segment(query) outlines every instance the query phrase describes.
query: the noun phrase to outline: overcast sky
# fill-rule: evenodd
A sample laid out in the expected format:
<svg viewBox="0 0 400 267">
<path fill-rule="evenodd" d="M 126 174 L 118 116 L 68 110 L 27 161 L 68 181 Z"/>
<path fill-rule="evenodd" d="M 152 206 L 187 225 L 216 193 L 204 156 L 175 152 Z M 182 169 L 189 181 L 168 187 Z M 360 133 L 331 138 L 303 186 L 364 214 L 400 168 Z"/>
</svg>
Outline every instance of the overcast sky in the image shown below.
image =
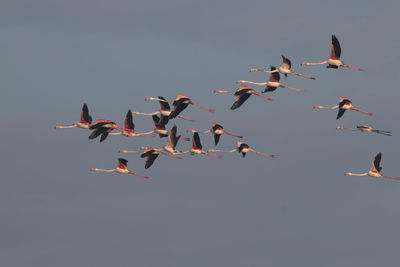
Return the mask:
<svg viewBox="0 0 400 267">
<path fill-rule="evenodd" d="M 398 120 L 400 95 L 398 66 L 400 41 L 398 33 L 400 3 L 396 1 L 207 1 L 175 0 L 170 1 L 86 0 L 8 0 L 0 2 L 0 73 L 1 81 L 0 116 L 1 120 L 0 239 L 0 265 L 10 267 L 33 266 L 137 266 L 141 267 L 218 266 L 236 267 L 343 266 L 361 267 L 396 266 L 400 260 L 400 182 L 344 175 L 346 171 L 365 172 L 376 153 L 382 152 L 383 174 L 400 176 L 398 148 L 400 132 Z M 175 119 L 167 126 L 178 125 L 178 132 L 190 137 L 185 131 L 190 128 L 204 130 L 214 122 L 222 124 L 226 130 L 244 136 L 243 140 L 256 150 L 277 155 L 274 160 L 249 153 L 244 160 L 239 153 L 224 154 L 222 159 L 187 155 L 181 160 L 160 156 L 149 170 L 144 170 L 144 160 L 137 155 L 125 154 L 129 169 L 151 177 L 147 181 L 134 176 L 89 172 L 92 167 L 110 169 L 115 167 L 119 149 L 136 149 L 143 145 L 163 146 L 165 139 L 130 138 L 111 136 L 103 143 L 88 138 L 90 131 L 79 129 L 54 130 L 54 125 L 67 125 L 78 120 L 82 103 L 87 103 L 94 119 L 103 118 L 122 123 L 127 110 L 151 112 L 159 109 L 158 102 L 144 102 L 146 96 L 162 96 L 172 100 L 179 92 L 189 96 L 194 102 L 216 110 L 213 115 L 192 105 L 181 115 L 196 119 L 196 123 Z M 281 54 L 291 59 L 294 71 L 317 77 L 316 81 L 290 76 L 281 83 L 308 90 L 303 93 L 280 88 L 268 95 L 274 102 L 253 96 L 235 112 L 229 109 L 236 98 L 232 95 L 212 94 L 215 89 L 234 90 L 238 79 L 266 81 L 266 74 L 247 72 L 252 67 L 267 68 L 281 65 Z M 329 57 L 331 34 L 337 35 L 341 44 L 343 62 L 362 68 L 364 72 L 347 69 L 327 69 L 323 66 L 299 66 L 302 61 L 321 61 Z M 311 109 L 313 105 L 335 106 L 340 96 L 349 97 L 355 106 L 374 113 L 372 117 L 348 110 L 340 120 L 336 120 L 336 111 Z M 335 126 L 353 127 L 364 123 L 378 129 L 394 131 L 392 137 L 368 133 L 337 131 Z M 134 116 L 137 132 L 153 129 L 150 117 Z M 238 139 L 223 135 L 217 149 L 232 149 Z M 204 149 L 215 148 L 211 134 L 200 134 Z M 181 141 L 177 148 L 184 151 L 190 147 L 190 142 Z"/>
</svg>

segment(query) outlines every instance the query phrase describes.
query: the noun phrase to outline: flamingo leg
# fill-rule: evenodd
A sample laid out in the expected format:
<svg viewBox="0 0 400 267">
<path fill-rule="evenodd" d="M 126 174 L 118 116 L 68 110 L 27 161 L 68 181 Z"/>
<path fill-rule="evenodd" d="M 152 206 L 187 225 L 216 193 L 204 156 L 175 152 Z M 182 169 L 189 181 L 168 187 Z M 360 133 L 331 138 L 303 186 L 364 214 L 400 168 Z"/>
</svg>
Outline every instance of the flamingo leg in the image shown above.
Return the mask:
<svg viewBox="0 0 400 267">
<path fill-rule="evenodd" d="M 291 72 L 291 74 L 305 78 L 306 78 L 310 79 L 315 80 L 315 77 L 311 76 L 307 76 L 299 73 L 293 72 Z"/>
<path fill-rule="evenodd" d="M 299 89 L 288 86 L 281 85 L 284 86 L 282 87 L 289 89 L 299 91 L 304 92 L 307 90 L 303 89 Z"/>
<path fill-rule="evenodd" d="M 258 93 L 254 92 L 253 93 L 253 94 L 268 100 L 271 101 L 272 101 L 274 100 L 268 97 L 266 97 Z"/>
<path fill-rule="evenodd" d="M 178 159 L 183 159 L 180 157 L 174 156 L 174 155 L 170 153 L 158 152 L 161 154 L 172 157 Z"/>
<path fill-rule="evenodd" d="M 351 65 L 343 64 L 343 66 L 349 68 L 361 71 L 364 71 L 364 69 L 362 69 L 350 66 Z"/>
<path fill-rule="evenodd" d="M 400 177 L 394 177 L 383 175 L 384 178 L 395 180 L 400 180 Z"/>
<path fill-rule="evenodd" d="M 216 110 L 212 109 L 209 109 L 198 104 L 193 102 L 190 103 L 198 107 L 208 111 L 210 112 L 214 112 Z"/>
<path fill-rule="evenodd" d="M 249 151 L 263 156 L 269 157 L 272 158 L 276 157 L 272 154 L 269 154 L 260 152 L 253 150 Z"/>
<path fill-rule="evenodd" d="M 211 154 L 207 152 L 204 152 L 203 150 L 203 152 L 205 155 L 217 158 L 219 158 L 219 159 L 223 157 L 221 155 L 217 155 Z"/>
<path fill-rule="evenodd" d="M 178 115 L 177 117 L 188 121 L 194 122 L 196 121 L 182 116 Z"/>
<path fill-rule="evenodd" d="M 228 132 L 224 131 L 224 135 L 225 134 L 239 138 L 243 138 L 243 136 L 236 135 Z"/>
<path fill-rule="evenodd" d="M 362 113 L 367 115 L 371 116 L 374 115 L 370 112 L 363 111 L 359 109 L 352 107 L 351 109 Z"/>
<path fill-rule="evenodd" d="M 144 176 L 130 171 L 128 173 L 139 177 L 147 179 L 148 178 L 150 178 L 148 176 Z"/>
</svg>

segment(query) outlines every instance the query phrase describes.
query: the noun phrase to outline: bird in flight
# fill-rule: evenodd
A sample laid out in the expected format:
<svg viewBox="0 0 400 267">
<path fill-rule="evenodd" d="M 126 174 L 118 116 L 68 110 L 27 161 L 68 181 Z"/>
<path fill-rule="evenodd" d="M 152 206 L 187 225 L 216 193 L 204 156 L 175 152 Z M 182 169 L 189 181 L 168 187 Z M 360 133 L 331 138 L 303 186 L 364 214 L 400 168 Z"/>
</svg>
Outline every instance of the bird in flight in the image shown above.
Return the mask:
<svg viewBox="0 0 400 267">
<path fill-rule="evenodd" d="M 336 129 L 345 130 L 355 131 L 368 132 L 372 132 L 385 135 L 388 136 L 392 136 L 391 131 L 386 131 L 373 129 L 372 127 L 364 125 L 360 125 L 362 126 L 356 126 L 356 128 L 346 128 L 342 126 L 337 126 Z"/>
<path fill-rule="evenodd" d="M 194 133 L 194 132 L 201 133 L 213 133 L 214 137 L 215 145 L 217 145 L 220 139 L 220 136 L 223 134 L 230 135 L 238 138 L 242 138 L 242 136 L 237 135 L 227 132 L 223 127 L 223 126 L 214 122 L 213 121 L 211 129 L 203 131 L 198 131 L 191 129 L 190 129 L 186 131 Z"/>
<path fill-rule="evenodd" d="M 341 47 L 339 42 L 336 36 L 332 34 L 331 49 L 331 53 L 330 57 L 326 60 L 321 62 L 315 63 L 306 62 L 302 62 L 301 65 L 317 65 L 328 64 L 326 68 L 332 68 L 336 69 L 339 67 L 345 67 L 361 71 L 363 71 L 363 69 L 358 68 L 342 63 L 344 62 L 340 59 L 341 53 Z"/>
<path fill-rule="evenodd" d="M 169 119 L 172 119 L 176 117 L 185 109 L 186 109 L 189 104 L 191 104 L 208 111 L 210 112 L 214 112 L 214 109 L 209 109 L 202 106 L 194 102 L 186 96 L 182 94 L 178 94 L 178 95 L 173 102 L 173 104 L 174 108 L 169 116 Z"/>
<path fill-rule="evenodd" d="M 268 100 L 271 101 L 273 100 L 258 93 L 254 90 L 248 86 L 244 85 L 242 86 L 240 86 L 237 90 L 233 91 L 214 90 L 214 93 L 234 93 L 235 96 L 237 96 L 237 98 L 231 107 L 231 110 L 234 110 L 238 108 L 253 94 Z"/>
<path fill-rule="evenodd" d="M 285 88 L 297 91 L 305 92 L 307 90 L 302 89 L 299 89 L 284 85 L 279 82 L 280 80 L 280 75 L 278 71 L 274 71 L 277 70 L 274 66 L 271 66 L 271 70 L 270 77 L 268 81 L 259 83 L 260 82 L 255 82 L 243 80 L 238 80 L 237 83 L 246 83 L 258 85 L 266 85 L 266 87 L 262 93 L 275 91 L 278 87 Z"/>
<path fill-rule="evenodd" d="M 118 126 L 115 122 L 109 120 L 99 119 L 98 118 L 89 128 L 89 129 L 94 131 L 90 134 L 89 139 L 94 139 L 101 135 L 100 142 L 103 142 L 107 137 L 111 131 L 115 129 L 121 131 L 123 131 L 122 127 Z"/>
<path fill-rule="evenodd" d="M 341 118 L 346 110 L 353 110 L 367 115 L 372 116 L 372 113 L 370 112 L 363 111 L 354 107 L 352 103 L 349 99 L 344 97 L 340 97 L 339 102 L 339 104 L 331 107 L 329 107 L 318 105 L 313 106 L 314 109 L 338 109 L 337 119 Z"/>
<path fill-rule="evenodd" d="M 78 127 L 79 128 L 85 129 L 89 129 L 90 125 L 92 122 L 92 118 L 89 114 L 89 111 L 86 103 L 84 103 L 82 108 L 80 116 L 80 120 L 79 122 L 75 122 L 71 125 L 67 126 L 63 126 L 59 125 L 60 126 L 55 126 L 55 129 L 72 128 Z"/>
<path fill-rule="evenodd" d="M 145 137 L 149 137 L 154 138 L 154 131 L 150 131 L 142 133 L 136 133 L 135 130 L 135 125 L 133 122 L 132 113 L 129 109 L 126 115 L 124 123 L 124 127 L 123 131 L 115 133 L 109 133 L 112 135 L 123 135 L 129 137 L 134 137 L 138 136 Z M 152 135 L 150 136 L 145 136 L 147 135 Z"/>
<path fill-rule="evenodd" d="M 143 178 L 148 178 L 148 176 L 143 176 L 133 172 L 127 169 L 127 165 L 128 161 L 126 159 L 122 158 L 118 158 L 118 164 L 117 168 L 113 169 L 105 169 L 91 168 L 91 171 L 106 172 L 114 172 L 122 174 L 130 174 Z"/>
<path fill-rule="evenodd" d="M 242 153 L 243 158 L 245 157 L 247 152 L 255 153 L 264 156 L 268 157 L 273 158 L 276 156 L 272 154 L 263 153 L 255 150 L 251 148 L 245 143 L 241 142 L 237 142 L 237 147 L 231 150 L 225 150 L 209 149 L 208 152 L 225 152 L 229 153 L 236 152 Z"/>
<path fill-rule="evenodd" d="M 315 80 L 315 77 L 309 76 L 304 75 L 299 73 L 293 72 L 291 69 L 291 62 L 289 59 L 282 55 L 282 59 L 283 61 L 279 68 L 278 68 L 274 70 L 270 70 L 270 71 L 262 69 L 256 68 L 252 68 L 248 71 L 253 72 L 263 72 L 267 73 L 278 72 L 285 75 L 286 78 L 288 74 L 289 74 L 298 76 L 310 79 Z"/>
<path fill-rule="evenodd" d="M 160 114 L 161 116 L 162 122 L 163 120 L 165 124 L 168 122 L 170 114 L 171 114 L 170 106 L 168 102 L 164 97 L 160 96 L 158 98 L 152 97 L 147 97 L 146 96 L 145 101 L 158 100 L 161 108 L 161 110 L 156 112 L 150 113 L 132 112 L 133 114 L 142 115 L 155 115 Z M 191 119 L 178 115 L 176 117 L 193 122 L 195 122 L 196 121 Z"/>
<path fill-rule="evenodd" d="M 376 178 L 385 178 L 395 180 L 400 180 L 400 177 L 394 177 L 383 175 L 380 173 L 382 169 L 382 168 L 380 165 L 382 154 L 380 153 L 379 152 L 371 162 L 371 166 L 368 172 L 364 173 L 356 173 L 346 172 L 345 175 L 354 176 L 370 176 Z"/>
</svg>

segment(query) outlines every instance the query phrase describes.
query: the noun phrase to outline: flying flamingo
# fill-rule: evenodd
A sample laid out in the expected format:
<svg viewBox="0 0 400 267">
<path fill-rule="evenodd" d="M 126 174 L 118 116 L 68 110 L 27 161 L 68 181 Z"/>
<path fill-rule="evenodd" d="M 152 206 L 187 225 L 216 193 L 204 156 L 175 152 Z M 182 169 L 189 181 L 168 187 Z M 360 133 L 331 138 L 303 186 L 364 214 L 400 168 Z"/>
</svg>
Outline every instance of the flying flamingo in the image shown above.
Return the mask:
<svg viewBox="0 0 400 267">
<path fill-rule="evenodd" d="M 90 134 L 89 139 L 94 139 L 99 136 L 101 135 L 100 142 L 102 142 L 106 139 L 108 135 L 112 130 L 116 129 L 121 131 L 122 128 L 119 126 L 114 122 L 109 120 L 99 119 L 98 118 L 89 128 L 89 129 L 94 131 Z"/>
<path fill-rule="evenodd" d="M 238 108 L 253 94 L 268 100 L 271 101 L 273 100 L 258 93 L 254 90 L 248 86 L 244 85 L 242 86 L 240 86 L 237 90 L 233 91 L 214 90 L 214 93 L 234 93 L 235 96 L 239 96 L 237 98 L 231 107 L 231 110 L 234 110 Z"/>
<path fill-rule="evenodd" d="M 231 150 L 223 150 L 209 149 L 208 152 L 225 152 L 229 153 L 236 152 L 242 153 L 243 158 L 245 157 L 247 152 L 250 152 L 258 154 L 264 156 L 268 157 L 273 158 L 276 156 L 272 154 L 261 153 L 263 152 L 256 151 L 252 149 L 246 144 L 242 142 L 237 142 L 237 147 Z"/>
<path fill-rule="evenodd" d="M 203 133 L 213 133 L 214 135 L 215 146 L 216 145 L 217 145 L 222 134 L 225 134 L 233 136 L 240 138 L 242 138 L 242 136 L 236 135 L 228 132 L 224 130 L 224 128 L 219 124 L 213 122 L 212 124 L 212 128 L 208 130 L 202 131 L 197 131 L 190 129 L 186 131 L 194 133 L 194 132 Z"/>
<path fill-rule="evenodd" d="M 169 117 L 171 113 L 170 106 L 167 100 L 163 97 L 159 96 L 158 98 L 150 97 L 146 97 L 145 99 L 146 101 L 151 100 L 158 100 L 161 108 L 161 110 L 156 112 L 150 113 L 132 112 L 133 114 L 142 115 L 154 115 L 161 114 L 163 120 L 167 120 L 165 121 L 168 122 Z M 195 122 L 196 121 L 179 115 L 176 117 L 193 122 Z"/>
<path fill-rule="evenodd" d="M 383 175 L 379 172 L 382 170 L 382 167 L 380 167 L 380 163 L 382 154 L 380 153 L 379 152 L 371 162 L 371 167 L 369 171 L 365 173 L 359 173 L 361 174 L 355 173 L 347 172 L 343 175 L 356 176 L 367 176 L 367 175 L 375 178 L 379 178 L 381 177 L 390 179 L 395 180 L 400 180 L 400 177 L 394 177 Z"/>
<path fill-rule="evenodd" d="M 141 133 L 135 133 L 135 125 L 133 122 L 132 114 L 131 110 L 128 110 L 128 111 L 125 118 L 124 126 L 125 126 L 122 132 L 114 133 L 109 133 L 112 135 L 123 135 L 129 137 L 135 137 L 137 136 L 154 138 L 154 136 L 144 136 L 147 135 L 153 134 L 154 131 L 152 131 Z"/>
<path fill-rule="evenodd" d="M 78 127 L 84 129 L 89 129 L 89 127 L 92 121 L 92 117 L 89 114 L 88 108 L 85 102 L 84 105 L 83 105 L 80 117 L 80 121 L 78 122 L 74 122 L 73 125 L 67 126 L 55 126 L 55 129 L 70 128 Z"/>
<path fill-rule="evenodd" d="M 359 68 L 358 68 L 350 66 L 351 65 L 344 64 L 342 60 L 340 60 L 341 53 L 341 49 L 340 44 L 336 36 L 332 34 L 332 39 L 331 44 L 332 42 L 331 49 L 331 53 L 330 58 L 324 61 L 317 63 L 302 62 L 301 65 L 317 65 L 328 64 L 327 68 L 332 68 L 336 69 L 339 67 L 346 67 L 357 70 L 362 71 L 364 70 Z"/>
<path fill-rule="evenodd" d="M 166 155 L 177 159 L 181 159 L 183 158 L 179 157 L 173 155 L 169 153 L 165 153 L 159 150 L 152 147 L 150 147 L 145 149 L 141 155 L 142 158 L 146 157 L 145 168 L 146 169 L 150 168 L 159 154 L 160 154 Z"/>
<path fill-rule="evenodd" d="M 214 112 L 214 109 L 209 109 L 197 104 L 192 101 L 186 96 L 182 94 L 178 94 L 178 95 L 173 102 L 174 109 L 173 110 L 169 116 L 170 119 L 172 119 L 176 117 L 190 104 L 194 105 L 210 112 Z"/>
<path fill-rule="evenodd" d="M 91 168 L 91 171 L 109 172 L 116 172 L 122 174 L 130 174 L 144 178 L 148 178 L 148 176 L 143 176 L 130 171 L 127 168 L 127 160 L 122 158 L 118 158 L 118 167 L 114 169 L 105 170 L 107 169 L 105 169 Z"/>
<path fill-rule="evenodd" d="M 336 119 L 337 119 L 341 118 L 346 110 L 354 110 L 370 116 L 372 116 L 372 113 L 360 110 L 361 109 L 354 108 L 352 103 L 349 99 L 344 97 L 340 97 L 339 104 L 331 107 L 327 107 L 319 105 L 314 106 L 313 108 L 316 109 L 338 109 L 338 114 Z"/>
<path fill-rule="evenodd" d="M 299 73 L 293 72 L 291 69 L 291 62 L 289 59 L 282 55 L 282 58 L 283 62 L 280 66 L 280 67 L 274 70 L 269 71 L 262 69 L 256 68 L 252 68 L 251 67 L 250 72 L 256 72 L 258 71 L 267 73 L 276 72 L 280 72 L 280 73 L 285 75 L 286 78 L 288 74 L 289 74 L 298 76 L 310 79 L 315 80 L 315 77 L 309 76 L 304 75 Z"/>
<path fill-rule="evenodd" d="M 278 70 L 273 66 L 271 66 L 271 71 L 269 81 L 260 83 L 256 82 L 242 80 L 238 80 L 237 83 L 246 83 L 258 85 L 266 85 L 266 87 L 263 92 L 263 93 L 268 92 L 276 91 L 277 87 L 286 88 L 293 90 L 304 92 L 307 91 L 303 89 L 299 89 L 287 86 L 284 85 L 279 82 L 280 80 L 280 76 L 279 72 L 275 72 L 273 71 Z"/>
<path fill-rule="evenodd" d="M 118 152 L 123 153 L 143 153 L 143 151 L 150 148 L 156 151 L 162 152 L 166 152 L 168 155 L 179 154 L 182 152 L 175 149 L 178 142 L 181 138 L 181 134 L 177 136 L 177 128 L 175 124 L 168 134 L 168 138 L 165 146 L 161 148 L 157 149 L 150 147 L 141 147 L 142 151 L 135 151 L 121 150 Z"/>
<path fill-rule="evenodd" d="M 372 132 L 385 135 L 388 136 L 392 136 L 391 131 L 376 130 L 369 126 L 362 125 L 360 126 L 356 126 L 356 128 L 346 128 L 342 126 L 337 126 L 336 129 L 345 130 L 357 131 L 366 132 Z"/>
<path fill-rule="evenodd" d="M 196 155 L 203 154 L 217 158 L 222 158 L 222 156 L 221 155 L 217 155 L 211 154 L 203 150 L 202 149 L 202 144 L 201 144 L 199 135 L 196 131 L 193 135 L 192 142 L 192 148 L 189 150 L 181 152 L 180 154 L 187 154 L 189 153 L 193 155 L 198 154 Z"/>
</svg>

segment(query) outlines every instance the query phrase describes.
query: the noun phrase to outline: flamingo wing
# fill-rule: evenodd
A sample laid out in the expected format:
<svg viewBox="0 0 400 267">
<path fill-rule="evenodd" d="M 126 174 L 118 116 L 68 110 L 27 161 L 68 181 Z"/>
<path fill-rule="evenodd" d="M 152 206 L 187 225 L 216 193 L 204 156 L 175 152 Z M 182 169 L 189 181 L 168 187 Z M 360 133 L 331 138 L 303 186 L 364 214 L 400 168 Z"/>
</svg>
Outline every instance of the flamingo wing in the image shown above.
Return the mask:
<svg viewBox="0 0 400 267">
<path fill-rule="evenodd" d="M 135 126 L 134 122 L 133 124 L 133 119 L 131 110 L 128 110 L 128 111 L 125 118 L 125 129 L 127 129 L 134 130 Z"/>
<path fill-rule="evenodd" d="M 82 108 L 80 122 L 82 123 L 86 123 L 91 124 L 92 120 L 92 118 L 89 114 L 88 108 L 86 103 L 85 102 Z"/>
<path fill-rule="evenodd" d="M 234 110 L 238 108 L 249 98 L 251 94 L 249 93 L 245 93 L 240 95 L 239 95 L 231 107 L 231 110 Z"/>
<path fill-rule="evenodd" d="M 123 158 L 118 158 L 118 168 L 123 169 L 127 169 L 127 166 L 128 160 L 127 160 Z"/>
<path fill-rule="evenodd" d="M 170 106 L 169 104 L 164 97 L 160 96 L 159 95 L 159 99 L 165 100 L 163 101 L 159 101 L 159 102 L 161 109 L 161 110 L 165 110 L 166 111 L 170 110 Z"/>
<path fill-rule="evenodd" d="M 375 170 L 374 169 L 378 171 L 379 173 L 382 169 L 382 166 L 381 168 L 380 163 L 382 155 L 380 151 L 371 162 L 371 170 Z"/>
<path fill-rule="evenodd" d="M 172 119 L 179 115 L 184 109 L 186 109 L 189 104 L 190 103 L 184 103 L 182 99 L 179 100 L 174 102 L 174 109 L 169 116 L 170 119 Z"/>
<path fill-rule="evenodd" d="M 202 147 L 202 144 L 201 144 L 199 135 L 196 131 L 193 135 L 192 146 L 193 149 L 200 149 L 201 151 Z"/>
<path fill-rule="evenodd" d="M 272 72 L 274 73 L 270 73 L 270 77 L 269 81 L 274 82 L 279 82 L 280 80 L 280 76 L 279 72 Z M 270 70 L 272 71 L 276 70 L 276 67 L 272 66 L 270 66 Z"/>
<path fill-rule="evenodd" d="M 337 116 L 336 120 L 337 119 L 341 118 L 346 110 L 341 108 L 339 108 Z"/>
<path fill-rule="evenodd" d="M 282 67 L 286 69 L 291 69 L 291 61 L 289 59 L 282 55 L 282 58 L 283 62 L 281 66 Z"/>
<path fill-rule="evenodd" d="M 331 54 L 330 58 L 336 60 L 340 59 L 341 53 L 341 49 L 340 44 L 336 36 L 334 35 L 332 35 L 331 50 Z"/>
</svg>

